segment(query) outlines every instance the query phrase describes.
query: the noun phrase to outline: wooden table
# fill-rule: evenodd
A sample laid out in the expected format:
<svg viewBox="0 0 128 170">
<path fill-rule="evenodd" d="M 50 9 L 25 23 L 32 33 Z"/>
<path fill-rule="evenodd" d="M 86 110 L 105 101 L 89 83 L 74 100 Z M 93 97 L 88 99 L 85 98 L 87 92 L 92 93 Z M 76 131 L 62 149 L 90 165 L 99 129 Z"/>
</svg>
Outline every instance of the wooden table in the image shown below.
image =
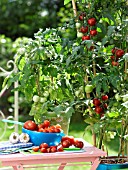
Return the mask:
<svg viewBox="0 0 128 170">
<path fill-rule="evenodd" d="M 53 166 L 58 165 L 58 170 L 63 170 L 65 166 L 80 166 L 84 163 L 90 162 L 91 167 L 90 170 L 96 170 L 96 169 L 100 162 L 100 157 L 102 156 L 106 156 L 106 153 L 99 149 L 86 142 L 83 143 L 85 143 L 84 146 L 85 152 L 72 153 L 60 153 L 58 152 L 54 153 L 50 153 L 32 154 L 27 154 L 19 153 L 4 155 L 0 155 L 0 161 L 2 164 L 2 166 L 12 166 L 14 170 L 24 170 L 25 167 L 29 165 L 31 168 L 33 164 L 35 166 L 43 165 L 47 165 L 51 164 Z"/>
</svg>

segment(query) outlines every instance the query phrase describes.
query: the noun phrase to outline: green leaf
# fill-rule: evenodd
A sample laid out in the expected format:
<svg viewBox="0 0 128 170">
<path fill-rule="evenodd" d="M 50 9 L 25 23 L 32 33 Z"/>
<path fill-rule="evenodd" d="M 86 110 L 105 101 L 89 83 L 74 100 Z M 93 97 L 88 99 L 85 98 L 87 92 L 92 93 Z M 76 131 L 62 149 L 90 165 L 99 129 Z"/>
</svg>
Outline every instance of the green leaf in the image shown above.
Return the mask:
<svg viewBox="0 0 128 170">
<path fill-rule="evenodd" d="M 69 118 L 73 115 L 71 114 L 74 113 L 74 109 L 71 107 L 67 107 L 66 111 L 65 109 L 65 113 L 68 119 Z"/>
<path fill-rule="evenodd" d="M 64 110 L 64 107 L 61 105 L 59 105 L 54 108 L 54 112 L 56 112 L 57 116 L 59 114 L 60 116 L 60 112 Z"/>
<path fill-rule="evenodd" d="M 100 83 L 96 85 L 96 92 L 98 95 L 99 97 L 101 93 L 101 88 L 102 84 Z"/>
<path fill-rule="evenodd" d="M 98 23 L 97 26 L 97 30 L 98 32 L 102 32 L 104 35 L 106 33 L 106 29 L 104 25 L 102 23 Z"/>
<path fill-rule="evenodd" d="M 105 77 L 102 82 L 102 88 L 104 92 L 109 92 L 109 88 L 107 83 L 107 79 Z"/>
<path fill-rule="evenodd" d="M 88 116 L 84 121 L 88 124 L 94 124 L 99 120 L 97 118 L 91 117 Z"/>
<path fill-rule="evenodd" d="M 110 13 L 110 11 L 106 11 L 103 15 L 104 17 L 109 19 L 110 20 L 111 20 L 115 23 L 114 15 L 113 17 Z"/>
<path fill-rule="evenodd" d="M 111 112 L 107 114 L 109 115 L 108 116 L 111 118 L 115 117 L 115 118 L 119 116 L 119 113 L 117 112 Z"/>
<path fill-rule="evenodd" d="M 108 36 L 111 36 L 114 31 L 116 27 L 114 26 L 108 26 L 108 33 L 107 31 Z"/>
<path fill-rule="evenodd" d="M 48 70 L 50 75 L 53 77 L 57 77 L 57 68 L 52 67 L 48 67 L 48 69 L 46 70 Z"/>
<path fill-rule="evenodd" d="M 66 5 L 72 0 L 64 0 L 64 5 Z"/>
<path fill-rule="evenodd" d="M 66 67 L 68 67 L 71 62 L 71 57 L 68 57 L 66 61 Z"/>
<path fill-rule="evenodd" d="M 128 108 L 128 101 L 125 101 L 127 102 L 120 104 L 122 105 L 127 108 Z"/>
<path fill-rule="evenodd" d="M 105 45 L 108 41 L 108 37 L 104 37 L 102 40 L 102 45 Z"/>
</svg>

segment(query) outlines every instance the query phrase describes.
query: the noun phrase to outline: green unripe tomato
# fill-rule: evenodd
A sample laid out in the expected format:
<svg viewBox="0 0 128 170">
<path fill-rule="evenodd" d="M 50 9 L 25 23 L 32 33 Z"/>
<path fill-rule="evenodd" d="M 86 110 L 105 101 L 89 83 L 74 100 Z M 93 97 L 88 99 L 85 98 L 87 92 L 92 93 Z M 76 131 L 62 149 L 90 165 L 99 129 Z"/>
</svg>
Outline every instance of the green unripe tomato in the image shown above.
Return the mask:
<svg viewBox="0 0 128 170">
<path fill-rule="evenodd" d="M 115 98 L 118 102 L 119 101 L 122 99 L 120 95 L 118 93 L 116 95 L 115 93 Z"/>
<path fill-rule="evenodd" d="M 81 38 L 83 35 L 83 33 L 79 32 L 77 32 L 77 38 Z"/>
<path fill-rule="evenodd" d="M 113 106 L 111 109 L 111 113 L 112 112 L 116 111 L 116 107 Z"/>
<path fill-rule="evenodd" d="M 34 95 L 33 97 L 33 101 L 36 103 L 39 102 L 40 98 L 38 95 Z"/>
<path fill-rule="evenodd" d="M 78 22 L 76 22 L 76 28 L 80 28 L 81 26 L 82 25 Z"/>
<path fill-rule="evenodd" d="M 85 92 L 87 93 L 91 93 L 93 90 L 93 86 L 91 85 L 86 85 L 85 88 Z"/>
<path fill-rule="evenodd" d="M 122 98 L 123 102 L 124 102 L 128 101 L 128 97 L 124 97 Z"/>
<path fill-rule="evenodd" d="M 79 91 L 77 91 L 79 90 L 75 91 L 75 94 L 78 98 L 79 94 Z"/>
<path fill-rule="evenodd" d="M 48 100 L 44 97 L 41 97 L 40 100 L 41 103 L 43 103 L 47 101 Z"/>
<path fill-rule="evenodd" d="M 43 94 L 43 96 L 48 97 L 49 96 L 49 92 L 47 91 L 46 90 Z"/>
</svg>

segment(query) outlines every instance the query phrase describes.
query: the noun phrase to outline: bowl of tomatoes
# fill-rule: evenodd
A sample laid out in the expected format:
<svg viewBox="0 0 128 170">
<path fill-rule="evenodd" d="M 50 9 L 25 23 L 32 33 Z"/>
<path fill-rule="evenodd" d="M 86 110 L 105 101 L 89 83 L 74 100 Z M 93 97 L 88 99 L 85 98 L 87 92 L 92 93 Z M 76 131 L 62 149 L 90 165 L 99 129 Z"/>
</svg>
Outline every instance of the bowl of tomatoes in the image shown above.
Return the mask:
<svg viewBox="0 0 128 170">
<path fill-rule="evenodd" d="M 22 132 L 28 134 L 30 138 L 30 142 L 32 142 L 35 146 L 39 146 L 42 143 L 46 143 L 50 146 L 55 146 L 59 144 L 63 136 L 65 136 L 65 135 L 62 130 L 60 125 L 59 124 L 55 125 L 50 125 L 50 121 L 46 120 L 42 123 L 41 124 L 37 124 L 33 121 L 31 120 L 29 120 L 25 122 L 22 128 Z"/>
</svg>

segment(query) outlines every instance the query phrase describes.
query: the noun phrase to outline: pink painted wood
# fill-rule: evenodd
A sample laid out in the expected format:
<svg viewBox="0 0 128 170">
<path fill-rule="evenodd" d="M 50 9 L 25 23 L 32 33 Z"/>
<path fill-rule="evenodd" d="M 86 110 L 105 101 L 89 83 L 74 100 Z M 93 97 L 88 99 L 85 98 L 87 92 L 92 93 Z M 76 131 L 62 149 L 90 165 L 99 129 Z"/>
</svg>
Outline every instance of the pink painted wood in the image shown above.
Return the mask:
<svg viewBox="0 0 128 170">
<path fill-rule="evenodd" d="M 74 166 L 79 165 L 75 163 L 90 162 L 91 162 L 91 166 L 90 170 L 96 170 L 97 167 L 100 162 L 100 157 L 102 156 L 106 156 L 106 153 L 104 152 L 84 141 L 84 146 L 85 152 L 73 153 L 56 153 L 43 153 L 36 155 L 38 154 L 26 154 L 20 153 L 5 155 L 0 155 L 0 161 L 2 162 L 2 166 L 12 166 L 14 170 L 24 170 L 24 167 L 27 165 L 37 165 L 38 167 L 38 164 L 59 164 L 58 170 L 63 170 L 65 166 L 70 166 L 71 163 Z"/>
</svg>

